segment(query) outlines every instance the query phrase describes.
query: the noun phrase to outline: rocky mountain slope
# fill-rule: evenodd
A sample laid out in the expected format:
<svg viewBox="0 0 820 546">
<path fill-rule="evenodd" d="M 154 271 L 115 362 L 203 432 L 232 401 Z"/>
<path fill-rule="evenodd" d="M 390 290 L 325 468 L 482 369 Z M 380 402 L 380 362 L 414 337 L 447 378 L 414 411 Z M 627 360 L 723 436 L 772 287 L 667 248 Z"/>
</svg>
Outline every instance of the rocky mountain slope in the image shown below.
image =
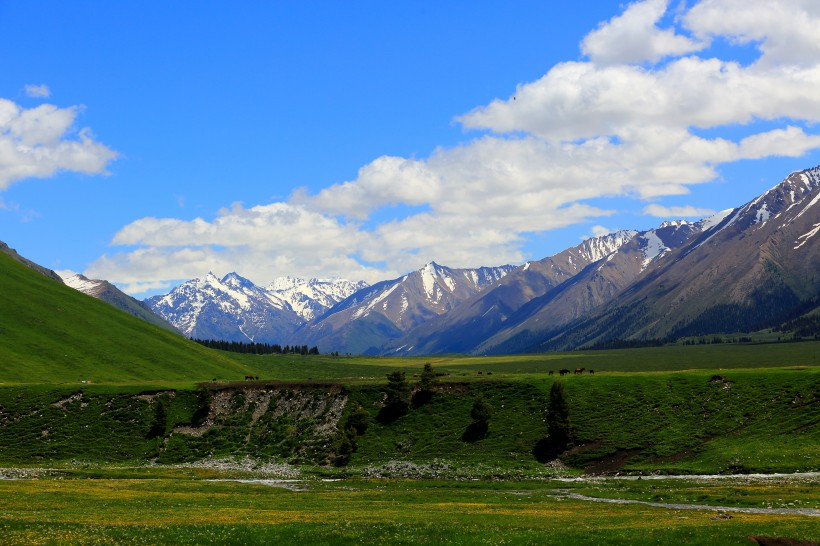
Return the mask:
<svg viewBox="0 0 820 546">
<path fill-rule="evenodd" d="M 513 270 L 487 289 L 478 292 L 449 311 L 420 325 L 385 347 L 385 353 L 396 354 L 423 354 L 457 352 L 468 352 L 499 329 L 509 317 L 525 305 L 575 276 L 587 266 L 609 255 L 635 236 L 636 231 L 626 230 L 599 237 L 591 238 L 554 256 L 527 263 Z"/>
<path fill-rule="evenodd" d="M 383 345 L 393 339 L 400 337 L 413 328 L 437 316 L 446 314 L 459 304 L 497 282 L 512 270 L 514 266 L 484 267 L 473 269 L 454 269 L 431 262 L 420 269 L 399 278 L 379 283 L 359 291 L 330 309 L 323 317 L 308 324 L 293 336 L 297 344 L 317 345 L 323 352 L 337 351 L 357 353 L 380 352 Z"/>
<path fill-rule="evenodd" d="M 614 300 L 638 278 L 664 260 L 667 255 L 702 231 L 703 226 L 713 222 L 715 218 L 695 223 L 681 221 L 664 223 L 657 229 L 636 233 L 624 244 L 604 258 L 587 266 L 571 279 L 551 289 L 543 295 L 531 300 L 505 322 L 499 329 L 476 346 L 471 348 L 472 352 L 483 353 L 522 335 L 530 335 L 534 332 L 546 332 L 559 331 L 569 323 Z"/>
<path fill-rule="evenodd" d="M 62 280 L 66 285 L 109 304 L 132 315 L 163 328 L 180 334 L 178 329 L 161 317 L 153 312 L 148 305 L 126 294 L 109 282 L 104 280 L 92 280 L 80 274 L 65 274 Z"/>
<path fill-rule="evenodd" d="M 565 349 L 617 340 L 647 341 L 720 333 L 747 332 L 772 327 L 816 308 L 820 297 L 820 239 L 816 237 L 820 229 L 820 167 L 794 173 L 769 191 L 740 207 L 719 215 L 677 248 L 672 249 L 638 276 L 608 303 L 559 330 L 542 329 L 532 320 L 520 320 L 517 333 L 498 343 L 486 342 L 481 349 L 488 352 L 509 352 Z"/>
<path fill-rule="evenodd" d="M 320 314 L 333 304 L 366 285 L 345 280 L 334 281 L 308 280 L 289 278 L 278 279 L 266 288 L 261 287 L 235 273 L 231 273 L 220 279 L 211 273 L 204 277 L 185 282 L 166 295 L 149 298 L 145 302 L 153 311 L 175 326 L 187 336 L 200 339 L 215 339 L 231 341 L 247 341 L 284 344 L 288 338 L 300 325 Z"/>
<path fill-rule="evenodd" d="M 63 283 L 62 278 L 57 273 L 38 264 L 18 254 L 17 251 L 11 248 L 4 242 L 0 241 L 0 252 L 4 253 L 16 261 L 32 269 L 49 278 L 58 282 Z"/>
</svg>

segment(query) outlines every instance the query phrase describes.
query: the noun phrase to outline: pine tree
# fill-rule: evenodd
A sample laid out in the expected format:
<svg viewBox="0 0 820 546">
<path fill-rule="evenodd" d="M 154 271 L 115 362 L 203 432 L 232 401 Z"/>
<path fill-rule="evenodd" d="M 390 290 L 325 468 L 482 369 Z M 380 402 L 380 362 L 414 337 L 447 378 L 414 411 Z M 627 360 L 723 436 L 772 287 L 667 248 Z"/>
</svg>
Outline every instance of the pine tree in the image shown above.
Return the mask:
<svg viewBox="0 0 820 546">
<path fill-rule="evenodd" d="M 563 383 L 559 381 L 555 381 L 552 385 L 550 391 L 548 412 L 547 415 L 547 428 L 548 426 L 547 438 L 552 449 L 559 453 L 565 450 L 572 441 L 569 400 L 566 395 Z"/>
</svg>

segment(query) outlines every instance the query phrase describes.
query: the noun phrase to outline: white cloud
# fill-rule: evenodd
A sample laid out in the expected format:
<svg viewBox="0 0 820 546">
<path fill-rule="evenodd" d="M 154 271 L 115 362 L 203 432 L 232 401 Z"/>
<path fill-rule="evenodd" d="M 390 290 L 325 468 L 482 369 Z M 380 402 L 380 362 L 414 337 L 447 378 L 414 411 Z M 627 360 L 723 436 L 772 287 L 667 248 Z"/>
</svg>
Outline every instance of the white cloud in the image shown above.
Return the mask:
<svg viewBox="0 0 820 546">
<path fill-rule="evenodd" d="M 647 127 L 666 127 L 671 129 L 710 128 L 759 120 L 775 120 L 786 117 L 814 122 L 820 121 L 820 103 L 816 91 L 820 78 L 820 64 L 798 68 L 770 67 L 743 67 L 733 62 L 688 57 L 676 60 L 655 71 L 624 65 L 605 67 L 576 62 L 559 64 L 535 82 L 519 87 L 515 100 L 498 100 L 458 118 L 467 128 L 488 129 L 496 133 L 526 132 L 544 139 L 569 141 L 607 136 L 629 138 Z"/>
<path fill-rule="evenodd" d="M 24 86 L 24 91 L 27 96 L 34 98 L 48 98 L 51 94 L 50 90 L 47 85 L 43 84 L 40 85 L 28 84 Z"/>
<path fill-rule="evenodd" d="M 373 280 L 380 279 L 387 270 L 379 270 L 359 264 L 353 257 L 362 248 L 367 248 L 367 233 L 359 232 L 354 224 L 345 224 L 334 218 L 294 205 L 282 203 L 246 208 L 237 203 L 210 221 L 199 218 L 189 221 L 166 218 L 144 218 L 127 225 L 115 235 L 111 244 L 140 247 L 129 251 L 99 258 L 86 269 L 86 275 L 134 286 L 158 280 L 187 279 L 201 275 L 210 270 L 220 274 L 237 271 L 259 282 L 265 283 L 279 276 L 297 273 L 306 276 L 329 276 Z"/>
<path fill-rule="evenodd" d="M 318 209 L 357 218 L 366 218 L 373 209 L 400 203 L 411 205 L 420 205 L 434 201 L 439 197 L 440 185 L 434 174 L 429 171 L 423 162 L 398 157 L 382 156 L 359 170 L 357 179 L 353 182 L 345 182 L 323 190 L 316 196 L 309 199 L 312 205 Z M 305 199 L 301 193 L 296 193 L 296 201 Z"/>
<path fill-rule="evenodd" d="M 581 238 L 585 240 L 594 237 L 601 237 L 609 234 L 616 231 L 601 225 L 594 225 L 590 230 L 590 234 Z"/>
<path fill-rule="evenodd" d="M 427 158 L 380 157 L 360 169 L 357 178 L 326 187 L 314 195 L 298 189 L 287 202 L 248 208 L 237 205 L 212 219 L 183 220 L 146 218 L 124 227 L 113 239 L 113 244 L 139 247 L 100 259 L 89 268 L 96 276 L 134 285 L 158 279 L 182 279 L 202 275 L 210 269 L 222 273 L 235 270 L 261 283 L 283 274 L 331 276 L 376 280 L 411 270 L 431 259 L 459 267 L 524 261 L 522 245 L 526 235 L 582 223 L 611 214 L 604 206 L 590 206 L 588 200 L 623 196 L 655 202 L 644 207 L 644 214 L 668 217 L 706 216 L 710 211 L 693 207 L 668 207 L 658 201 L 667 196 L 687 194 L 690 186 L 714 180 L 722 163 L 778 156 L 794 157 L 820 148 L 820 135 L 812 132 L 820 117 L 820 51 L 814 49 L 817 39 L 805 19 L 818 28 L 820 8 L 800 0 L 778 3 L 794 9 L 767 8 L 768 1 L 703 0 L 669 20 L 666 0 L 648 0 L 627 5 L 626 10 L 587 35 L 581 46 L 590 62 L 561 62 L 536 81 L 519 85 L 509 100 L 497 99 L 455 119 L 465 128 L 489 131 L 460 145 L 436 150 Z M 722 37 L 760 51 L 758 62 L 746 64 L 696 53 Z M 398 205 L 410 206 L 388 222 L 374 212 Z M 743 127 L 744 138 L 726 136 L 725 127 Z M 607 228 L 595 226 L 594 235 Z M 30 134 L 49 133 L 43 128 Z"/>
<path fill-rule="evenodd" d="M 660 29 L 657 24 L 667 10 L 667 0 L 646 0 L 630 4 L 622 15 L 612 18 L 609 22 L 601 24 L 598 29 L 588 34 L 581 43 L 581 51 L 595 63 L 600 65 L 641 63 L 647 61 L 654 63 L 671 55 L 682 55 L 702 49 L 707 45 L 676 33 L 674 29 Z"/>
<path fill-rule="evenodd" d="M 78 112 L 78 107 L 60 108 L 47 104 L 30 109 L 25 109 L 6 99 L 0 99 L 0 191 L 5 189 L 13 183 L 26 178 L 44 178 L 52 176 L 61 171 L 72 171 L 87 174 L 104 174 L 107 164 L 117 157 L 117 153 L 95 140 L 88 129 L 82 129 L 75 134 L 70 131 Z"/>
<path fill-rule="evenodd" d="M 715 211 L 707 208 L 701 208 L 690 206 L 673 206 L 669 207 L 658 204 L 650 204 L 643 209 L 643 213 L 646 215 L 664 218 L 681 218 L 694 217 L 701 218 L 709 216 L 715 213 Z"/>
<path fill-rule="evenodd" d="M 759 63 L 765 65 L 785 65 L 816 66 L 820 53 L 820 4 L 815 0 L 704 0 L 693 7 L 684 17 L 684 24 L 695 33 L 705 39 L 717 36 L 722 36 L 737 44 L 757 43 L 762 54 Z"/>
</svg>

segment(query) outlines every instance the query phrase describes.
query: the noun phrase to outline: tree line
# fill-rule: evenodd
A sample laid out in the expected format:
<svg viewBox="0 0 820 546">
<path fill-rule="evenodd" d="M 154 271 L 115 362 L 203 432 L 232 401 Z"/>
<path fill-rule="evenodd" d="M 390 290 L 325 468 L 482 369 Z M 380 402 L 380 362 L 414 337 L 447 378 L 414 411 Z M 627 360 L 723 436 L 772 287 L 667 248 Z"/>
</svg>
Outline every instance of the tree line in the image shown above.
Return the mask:
<svg viewBox="0 0 820 546">
<path fill-rule="evenodd" d="M 243 342 L 219 340 L 210 340 L 191 338 L 191 340 L 204 346 L 214 349 L 246 354 L 287 354 L 316 355 L 320 354 L 317 345 L 310 348 L 306 345 L 285 345 L 250 342 Z"/>
</svg>

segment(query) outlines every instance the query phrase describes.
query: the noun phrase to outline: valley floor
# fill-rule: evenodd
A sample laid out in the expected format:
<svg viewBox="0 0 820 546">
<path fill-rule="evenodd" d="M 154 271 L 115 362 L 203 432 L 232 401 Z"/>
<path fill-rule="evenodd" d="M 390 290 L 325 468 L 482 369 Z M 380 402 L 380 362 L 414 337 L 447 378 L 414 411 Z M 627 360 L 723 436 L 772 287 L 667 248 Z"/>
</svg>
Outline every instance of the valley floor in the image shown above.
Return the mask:
<svg viewBox="0 0 820 546">
<path fill-rule="evenodd" d="M 315 478 L 280 481 L 253 481 L 252 474 L 198 469 L 90 467 L 55 471 L 19 470 L 18 479 L 0 480 L 0 534 L 5 544 L 55 543 L 60 544 L 259 544 L 282 543 L 317 544 L 665 544 L 814 544 L 820 524 L 820 476 L 810 475 L 703 480 L 698 478 L 639 480 L 606 479 L 559 481 L 550 479 L 519 481 L 489 480 L 326 480 Z M 766 542 L 772 539 L 786 539 L 790 542 Z"/>
</svg>

